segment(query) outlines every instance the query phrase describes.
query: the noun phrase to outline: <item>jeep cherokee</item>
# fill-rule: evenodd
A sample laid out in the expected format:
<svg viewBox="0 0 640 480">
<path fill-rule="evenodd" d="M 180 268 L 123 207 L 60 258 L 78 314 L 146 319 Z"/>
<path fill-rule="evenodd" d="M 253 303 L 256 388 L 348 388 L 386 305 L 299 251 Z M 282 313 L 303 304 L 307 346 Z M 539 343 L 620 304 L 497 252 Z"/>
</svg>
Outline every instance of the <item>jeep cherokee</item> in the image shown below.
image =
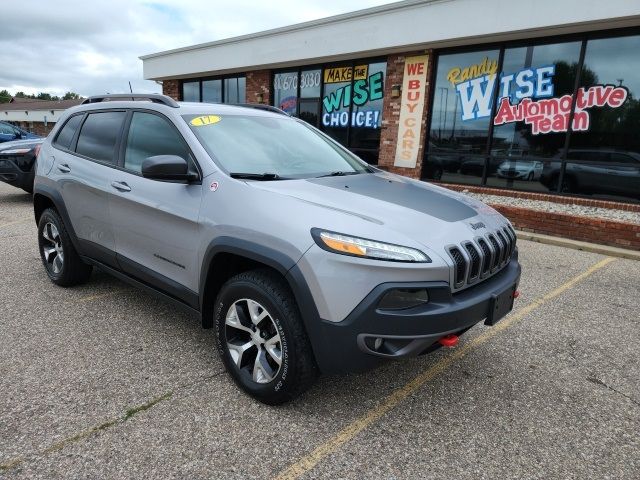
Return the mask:
<svg viewBox="0 0 640 480">
<path fill-rule="evenodd" d="M 456 343 L 458 336 L 480 321 L 492 325 L 511 310 L 520 276 L 515 233 L 508 221 L 493 209 L 460 193 L 385 172 L 367 164 L 319 130 L 274 108 L 177 102 L 163 95 L 129 95 L 94 96 L 66 113 L 43 144 L 38 158 L 34 189 L 34 205 L 41 259 L 49 277 L 56 285 L 71 286 L 87 281 L 94 266 L 199 314 L 203 328 L 214 328 L 218 353 L 230 375 L 243 390 L 264 403 L 276 404 L 288 401 L 309 387 L 319 373 L 362 372 L 390 359 L 417 356 Z"/>
</svg>

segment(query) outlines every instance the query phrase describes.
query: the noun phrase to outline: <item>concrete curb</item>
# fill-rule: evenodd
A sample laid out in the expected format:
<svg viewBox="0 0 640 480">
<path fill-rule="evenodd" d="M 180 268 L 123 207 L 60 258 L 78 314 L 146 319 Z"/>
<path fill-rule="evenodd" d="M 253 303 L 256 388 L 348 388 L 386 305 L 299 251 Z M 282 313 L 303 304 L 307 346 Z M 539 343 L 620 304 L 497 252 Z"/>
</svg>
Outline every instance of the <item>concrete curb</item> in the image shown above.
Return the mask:
<svg viewBox="0 0 640 480">
<path fill-rule="evenodd" d="M 545 244 L 554 245 L 594 253 L 610 256 L 640 261 L 640 251 L 625 249 L 606 245 L 602 245 L 542 234 L 516 230 L 518 239 L 527 240 Z"/>
</svg>

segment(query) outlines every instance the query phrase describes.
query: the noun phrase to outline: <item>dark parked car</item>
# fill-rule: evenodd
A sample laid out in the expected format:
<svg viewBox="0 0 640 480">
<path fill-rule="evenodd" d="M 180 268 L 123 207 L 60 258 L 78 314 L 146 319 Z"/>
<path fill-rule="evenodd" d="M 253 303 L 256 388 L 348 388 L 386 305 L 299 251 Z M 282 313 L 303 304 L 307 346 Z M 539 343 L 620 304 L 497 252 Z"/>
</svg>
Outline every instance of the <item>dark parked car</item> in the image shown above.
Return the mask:
<svg viewBox="0 0 640 480">
<path fill-rule="evenodd" d="M 0 143 L 16 140 L 38 139 L 42 138 L 34 134 L 28 132 L 7 122 L 0 121 Z"/>
<path fill-rule="evenodd" d="M 567 193 L 590 194 L 600 194 L 627 197 L 640 200 L 640 154 L 636 152 L 608 150 L 597 150 L 577 149 L 568 151 L 566 168 L 561 191 Z M 539 181 L 552 191 L 557 190 L 559 180 L 561 163 L 559 158 L 555 158 L 550 161 L 546 161 Z"/>
<path fill-rule="evenodd" d="M 26 140 L 19 140 L 0 144 L 0 181 L 2 181 L 31 193 L 33 189 L 34 176 L 36 159 L 43 141 L 43 138 Z"/>
<path fill-rule="evenodd" d="M 460 173 L 464 175 L 478 176 L 478 177 L 482 176 L 484 168 L 485 160 L 484 156 L 479 156 L 475 157 L 469 157 L 463 161 L 460 167 Z M 487 176 L 495 175 L 499 167 L 504 161 L 504 157 L 497 158 L 492 156 L 490 159 Z"/>
</svg>

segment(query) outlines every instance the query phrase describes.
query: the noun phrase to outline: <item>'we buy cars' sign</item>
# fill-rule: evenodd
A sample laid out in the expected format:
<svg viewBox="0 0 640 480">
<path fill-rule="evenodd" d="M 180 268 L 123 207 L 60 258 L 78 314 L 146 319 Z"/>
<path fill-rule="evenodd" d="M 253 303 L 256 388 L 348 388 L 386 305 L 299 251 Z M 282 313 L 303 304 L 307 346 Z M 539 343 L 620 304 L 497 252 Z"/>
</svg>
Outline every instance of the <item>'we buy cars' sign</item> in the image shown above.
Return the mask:
<svg viewBox="0 0 640 480">
<path fill-rule="evenodd" d="M 422 119 L 426 86 L 426 79 L 428 55 L 407 57 L 405 61 L 398 134 L 394 166 L 415 168 L 417 160 L 422 126 Z"/>
</svg>

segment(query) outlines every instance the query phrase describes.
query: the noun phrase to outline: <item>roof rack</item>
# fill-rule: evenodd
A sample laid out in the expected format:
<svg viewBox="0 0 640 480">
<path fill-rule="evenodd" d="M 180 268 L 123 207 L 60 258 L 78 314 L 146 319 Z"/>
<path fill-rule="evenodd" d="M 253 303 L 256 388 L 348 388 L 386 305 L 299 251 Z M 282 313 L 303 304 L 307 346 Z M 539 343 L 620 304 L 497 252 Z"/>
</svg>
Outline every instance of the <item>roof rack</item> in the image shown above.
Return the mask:
<svg viewBox="0 0 640 480">
<path fill-rule="evenodd" d="M 281 109 L 271 105 L 255 103 L 239 103 L 235 106 L 238 106 L 257 109 L 285 115 L 290 116 L 288 113 Z"/>
<path fill-rule="evenodd" d="M 148 100 L 154 103 L 162 104 L 174 108 L 178 108 L 179 104 L 171 98 L 167 96 L 159 94 L 136 94 L 132 93 L 130 94 L 111 94 L 92 96 L 84 100 L 81 104 L 86 104 L 97 103 L 105 101 L 116 100 Z"/>
</svg>

